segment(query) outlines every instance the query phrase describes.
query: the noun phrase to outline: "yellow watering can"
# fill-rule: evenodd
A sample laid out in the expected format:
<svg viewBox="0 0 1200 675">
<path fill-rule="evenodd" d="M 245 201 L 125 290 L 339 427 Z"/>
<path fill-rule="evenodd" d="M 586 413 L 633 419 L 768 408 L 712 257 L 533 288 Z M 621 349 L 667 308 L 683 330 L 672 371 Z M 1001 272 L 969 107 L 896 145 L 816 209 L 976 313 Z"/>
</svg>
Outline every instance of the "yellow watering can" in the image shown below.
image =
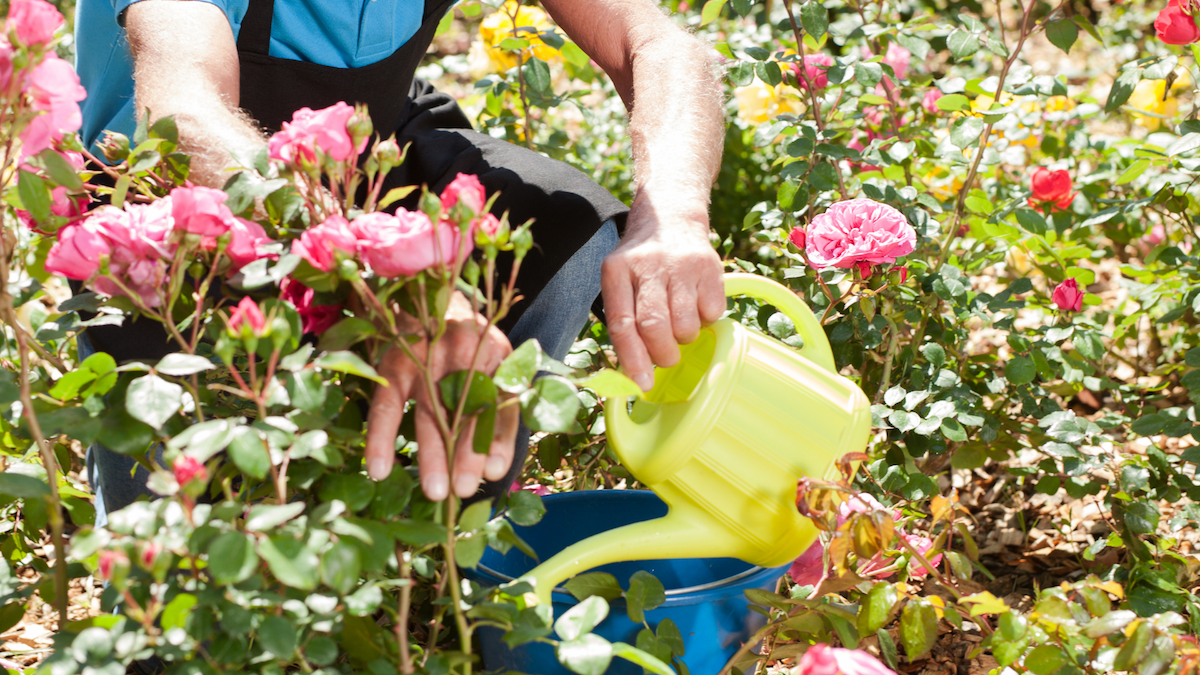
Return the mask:
<svg viewBox="0 0 1200 675">
<path fill-rule="evenodd" d="M 726 318 L 703 330 L 696 341 L 683 347 L 679 365 L 655 370 L 655 387 L 628 412 L 625 398 L 609 398 L 604 405 L 608 443 L 628 470 L 669 505 L 667 516 L 610 530 L 570 546 L 531 571 L 539 597 L 548 603 L 552 589 L 572 576 L 601 565 L 623 561 L 680 558 L 731 557 L 764 567 L 778 566 L 795 559 L 815 541 L 818 531 L 795 507 L 797 482 L 802 476 L 832 478 L 841 455 L 865 450 L 872 423 L 868 399 L 853 382 L 837 374 L 825 332 L 808 307 L 787 288 L 767 278 L 746 274 L 725 275 L 726 296 L 746 295 L 772 304 L 792 320 L 805 345 L 798 351 Z"/>
</svg>

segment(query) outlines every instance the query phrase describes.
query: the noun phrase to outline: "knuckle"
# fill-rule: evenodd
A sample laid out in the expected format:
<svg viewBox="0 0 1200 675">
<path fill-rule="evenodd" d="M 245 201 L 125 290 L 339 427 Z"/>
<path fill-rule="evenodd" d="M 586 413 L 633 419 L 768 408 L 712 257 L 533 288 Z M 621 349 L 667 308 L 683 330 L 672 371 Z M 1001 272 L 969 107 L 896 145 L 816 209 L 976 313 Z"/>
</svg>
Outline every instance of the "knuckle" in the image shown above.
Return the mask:
<svg viewBox="0 0 1200 675">
<path fill-rule="evenodd" d="M 662 331 L 666 326 L 666 322 L 662 316 L 656 313 L 647 313 L 637 317 L 637 328 L 643 333 L 648 332 L 652 333 Z"/>
<path fill-rule="evenodd" d="M 632 316 L 627 315 L 610 316 L 608 329 L 611 335 L 623 336 L 628 335 L 636 331 L 637 325 Z"/>
</svg>

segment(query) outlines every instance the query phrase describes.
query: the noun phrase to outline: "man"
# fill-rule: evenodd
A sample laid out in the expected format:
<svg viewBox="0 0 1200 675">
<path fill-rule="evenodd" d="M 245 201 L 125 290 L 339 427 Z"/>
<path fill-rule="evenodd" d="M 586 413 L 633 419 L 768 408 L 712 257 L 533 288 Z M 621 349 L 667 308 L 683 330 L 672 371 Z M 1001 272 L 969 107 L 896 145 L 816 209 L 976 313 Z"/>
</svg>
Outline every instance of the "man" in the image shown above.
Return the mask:
<svg viewBox="0 0 1200 675">
<path fill-rule="evenodd" d="M 104 128 L 131 134 L 137 110 L 150 110 L 152 118 L 174 116 L 197 183 L 218 187 L 266 142 L 263 129 L 274 130 L 299 107 L 320 108 L 341 100 L 367 103 L 377 132 L 414 144 L 396 179 L 399 184 L 425 184 L 438 191 L 459 171 L 478 174 L 488 190 L 502 192 L 495 211 L 510 210 L 516 223 L 534 216 L 536 248 L 523 266 L 517 285 L 527 298 L 503 327 L 485 334 L 486 368 L 493 369 L 515 344 L 535 336 L 554 357 L 561 359 L 586 320 L 588 308 L 602 288 L 607 324 L 622 367 L 644 390 L 653 385 L 652 364 L 672 366 L 680 359 L 678 345 L 695 340 L 702 325 L 715 321 L 725 309 L 720 260 L 708 241 L 707 201 L 720 159 L 723 131 L 720 90 L 709 48 L 677 28 L 648 0 L 542 0 L 557 24 L 611 77 L 629 111 L 637 174 L 636 196 L 629 210 L 573 169 L 516 146 L 474 132 L 453 101 L 412 76 L 452 0 L 356 0 L 338 3 L 318 0 L 78 0 L 77 68 L 90 96 L 84 104 L 84 142 L 94 143 Z M 366 462 L 370 476 L 382 480 L 392 469 L 396 436 L 406 401 L 415 397 L 421 483 L 429 499 L 472 496 L 485 478 L 496 492 L 510 485 L 527 452 L 527 430 L 514 451 L 515 424 L 500 424 L 489 455 L 457 451 L 454 484 L 450 486 L 445 454 L 416 381 L 415 367 L 394 349 L 379 368 L 393 386 L 376 390 L 369 412 Z M 96 447 L 93 473 L 109 511 L 121 508 L 144 490 L 144 474 L 131 481 L 129 459 Z M 461 299 L 453 304 L 451 328 L 436 357 L 442 374 L 467 368 L 478 341 L 471 308 Z M 93 347 L 119 358 L 154 358 L 167 344 L 134 336 L 134 327 L 88 331 Z"/>
</svg>

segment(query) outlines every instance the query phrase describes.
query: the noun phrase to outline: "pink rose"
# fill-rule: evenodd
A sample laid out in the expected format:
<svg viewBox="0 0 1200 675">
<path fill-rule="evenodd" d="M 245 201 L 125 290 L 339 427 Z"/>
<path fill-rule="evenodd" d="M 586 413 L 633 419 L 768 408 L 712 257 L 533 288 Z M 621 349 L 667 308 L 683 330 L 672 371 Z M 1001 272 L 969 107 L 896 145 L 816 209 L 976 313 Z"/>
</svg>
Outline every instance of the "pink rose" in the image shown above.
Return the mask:
<svg viewBox="0 0 1200 675">
<path fill-rule="evenodd" d="M 64 133 L 77 131 L 81 127 L 82 117 L 78 102 L 86 98 L 86 91 L 80 84 L 77 74 L 72 66 L 52 53 L 48 53 L 41 62 L 27 76 L 24 85 L 32 100 L 31 109 L 38 113 L 20 134 L 22 144 L 21 157 L 33 156 L 61 140 Z"/>
<path fill-rule="evenodd" d="M 925 92 L 922 103 L 923 109 L 932 115 L 937 115 L 943 112 L 937 105 L 937 101 L 944 96 L 940 89 L 932 88 Z"/>
<path fill-rule="evenodd" d="M 16 52 L 7 40 L 0 36 L 0 91 L 7 91 L 10 84 L 13 72 L 13 60 Z"/>
<path fill-rule="evenodd" d="M 66 225 L 58 231 L 57 238 L 47 255 L 45 266 L 46 271 L 77 280 L 87 280 L 98 272 L 101 257 L 110 255 L 112 251 L 110 244 L 93 217 L 82 221 Z"/>
<path fill-rule="evenodd" d="M 896 42 L 890 42 L 886 53 L 882 61 L 886 65 L 890 66 L 898 79 L 905 79 L 911 62 L 911 52 Z"/>
<path fill-rule="evenodd" d="M 335 215 L 303 233 L 300 238 L 292 243 L 291 252 L 301 257 L 318 270 L 325 272 L 331 272 L 337 263 L 334 250 L 340 250 L 349 257 L 353 256 L 356 250 L 356 237 L 350 229 L 348 221 L 343 216 Z"/>
<path fill-rule="evenodd" d="M 202 482 L 207 481 L 208 477 L 208 473 L 205 464 L 191 456 L 181 455 L 175 461 L 173 467 L 175 479 L 183 487 L 194 480 Z"/>
<path fill-rule="evenodd" d="M 163 548 L 162 544 L 155 542 L 148 542 L 142 546 L 139 555 L 139 561 L 144 568 L 152 570 Z"/>
<path fill-rule="evenodd" d="M 1030 187 L 1032 194 L 1028 201 L 1029 205 L 1035 208 L 1040 208 L 1044 213 L 1046 205 L 1050 205 L 1051 210 L 1064 210 L 1070 207 L 1075 197 L 1073 189 L 1073 182 L 1068 171 L 1063 169 L 1053 171 L 1045 167 L 1037 167 L 1031 175 L 1030 182 Z"/>
<path fill-rule="evenodd" d="M 902 538 L 918 552 L 929 560 L 930 564 L 936 568 L 941 562 L 943 556 L 940 552 L 931 559 L 929 559 L 928 554 L 933 548 L 933 541 L 929 538 L 922 535 L 904 533 L 900 531 L 899 536 Z M 930 573 L 918 559 L 914 556 L 909 562 L 909 576 L 915 578 L 922 578 L 926 576 Z"/>
<path fill-rule="evenodd" d="M 442 192 L 441 199 L 443 208 L 447 213 L 460 201 L 472 216 L 479 215 L 482 211 L 487 199 L 486 192 L 476 175 L 459 173 L 455 178 Z"/>
<path fill-rule="evenodd" d="M 260 337 L 265 334 L 267 325 L 265 316 L 252 297 L 247 296 L 242 298 L 229 317 L 227 324 L 228 331 L 235 336 L 240 336 L 246 328 L 253 334 Z"/>
<path fill-rule="evenodd" d="M 805 55 L 803 62 L 803 78 L 800 74 L 800 63 L 792 63 L 791 68 L 799 87 L 807 89 L 810 82 L 816 91 L 824 89 L 828 83 L 827 69 L 835 64 L 833 58 L 823 53 Z"/>
<path fill-rule="evenodd" d="M 295 306 L 301 319 L 303 333 L 320 334 L 332 328 L 336 323 L 342 319 L 342 305 L 314 305 L 316 291 L 292 279 L 288 278 L 281 283 L 281 298 Z"/>
<path fill-rule="evenodd" d="M 355 109 L 344 102 L 338 102 L 332 106 L 316 111 L 306 107 L 296 111 L 291 122 L 284 122 L 281 131 L 272 136 L 268 144 L 270 158 L 291 163 L 303 159 L 314 163 L 318 150 L 335 161 L 341 162 L 356 158 L 366 146 L 367 138 L 363 137 L 356 148 L 347 125 L 355 113 Z"/>
<path fill-rule="evenodd" d="M 1052 301 L 1061 311 L 1077 312 L 1081 311 L 1083 300 L 1085 293 L 1079 287 L 1075 278 L 1068 278 L 1055 288 L 1052 294 Z"/>
<path fill-rule="evenodd" d="M 902 213 L 890 206 L 865 198 L 834 203 L 825 213 L 815 216 L 807 229 L 806 250 L 810 264 L 817 269 L 829 267 L 848 268 L 860 262 L 875 264 L 892 264 L 899 257 L 915 251 L 916 235 Z"/>
<path fill-rule="evenodd" d="M 1166 238 L 1166 231 L 1164 225 L 1160 223 L 1155 223 L 1147 234 L 1143 236 L 1142 240 L 1152 247 L 1161 244 Z"/>
<path fill-rule="evenodd" d="M 798 226 L 793 228 L 789 234 L 789 239 L 799 250 L 805 250 L 807 236 L 805 230 L 801 227 Z"/>
<path fill-rule="evenodd" d="M 521 485 L 519 481 L 514 481 L 510 487 L 509 492 L 526 491 L 542 497 L 552 494 L 550 490 L 543 485 L 536 483 L 524 486 Z"/>
<path fill-rule="evenodd" d="M 255 222 L 235 217 L 231 224 L 229 242 L 225 249 L 225 253 L 231 260 L 233 270 L 237 270 L 254 261 L 266 257 L 276 259 L 278 255 L 266 253 L 262 248 L 266 245 L 272 243 L 262 226 Z"/>
<path fill-rule="evenodd" d="M 478 230 L 487 241 L 495 241 L 500 234 L 501 228 L 501 221 L 491 213 L 487 213 L 476 221 Z"/>
<path fill-rule="evenodd" d="M 394 216 L 379 212 L 365 214 L 355 219 L 351 224 L 351 229 L 357 238 L 359 252 L 375 274 L 382 277 L 412 276 L 424 270 L 440 264 L 450 265 L 454 263 L 459 252 L 461 235 L 457 227 L 443 225 L 435 227 L 424 213 L 407 211 L 401 207 Z"/>
<path fill-rule="evenodd" d="M 234 219 L 232 212 L 223 204 L 229 196 L 223 191 L 201 186 L 176 188 L 170 192 L 173 203 L 172 212 L 175 228 L 181 231 L 202 236 L 217 237 L 223 235 L 231 229 Z"/>
<path fill-rule="evenodd" d="M 45 44 L 53 38 L 55 32 L 64 22 L 64 18 L 52 4 L 43 0 L 12 0 L 8 17 L 5 26 L 6 33 L 15 30 L 18 40 L 28 46 Z"/>
<path fill-rule="evenodd" d="M 812 545 L 799 557 L 793 563 L 789 569 L 789 573 L 794 583 L 798 585 L 806 585 L 817 586 L 824 577 L 825 569 L 823 556 L 824 548 L 822 542 L 818 540 Z"/>
<path fill-rule="evenodd" d="M 897 675 L 889 669 L 872 656 L 864 651 L 831 647 L 822 643 L 817 643 L 808 648 L 793 670 L 794 675 Z"/>
<path fill-rule="evenodd" d="M 97 567 L 97 574 L 100 579 L 104 581 L 109 581 L 113 579 L 117 572 L 123 568 L 128 567 L 129 563 L 128 557 L 125 553 L 115 550 L 104 550 L 99 553 Z"/>
</svg>

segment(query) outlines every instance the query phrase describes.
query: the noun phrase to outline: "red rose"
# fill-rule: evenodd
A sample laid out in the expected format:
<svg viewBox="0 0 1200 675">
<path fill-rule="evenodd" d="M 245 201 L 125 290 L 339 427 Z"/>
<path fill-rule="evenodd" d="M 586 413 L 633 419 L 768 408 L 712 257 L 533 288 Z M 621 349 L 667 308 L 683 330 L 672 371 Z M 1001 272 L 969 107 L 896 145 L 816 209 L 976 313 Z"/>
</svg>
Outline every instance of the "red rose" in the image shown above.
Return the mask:
<svg viewBox="0 0 1200 675">
<path fill-rule="evenodd" d="M 1063 311 L 1077 312 L 1081 310 L 1085 293 L 1079 288 L 1075 278 L 1068 278 L 1057 286 L 1052 293 L 1052 300 L 1059 309 Z"/>
<path fill-rule="evenodd" d="M 1166 43 L 1176 45 L 1187 45 L 1200 40 L 1200 28 L 1196 24 L 1190 12 L 1185 10 L 1178 0 L 1171 0 L 1168 4 L 1158 15 L 1154 23 L 1155 30 L 1159 39 Z M 1189 10 L 1191 9 L 1189 0 Z"/>
<path fill-rule="evenodd" d="M 1037 207 L 1039 203 L 1051 203 L 1054 210 L 1064 210 L 1068 208 L 1074 199 L 1075 194 L 1072 190 L 1073 183 L 1068 171 L 1064 170 L 1052 171 L 1044 167 L 1040 167 L 1034 171 L 1030 181 L 1032 195 L 1029 201 L 1030 206 Z"/>
<path fill-rule="evenodd" d="M 789 234 L 790 241 L 800 250 L 805 250 L 807 237 L 806 232 L 802 227 L 794 227 Z"/>
</svg>

